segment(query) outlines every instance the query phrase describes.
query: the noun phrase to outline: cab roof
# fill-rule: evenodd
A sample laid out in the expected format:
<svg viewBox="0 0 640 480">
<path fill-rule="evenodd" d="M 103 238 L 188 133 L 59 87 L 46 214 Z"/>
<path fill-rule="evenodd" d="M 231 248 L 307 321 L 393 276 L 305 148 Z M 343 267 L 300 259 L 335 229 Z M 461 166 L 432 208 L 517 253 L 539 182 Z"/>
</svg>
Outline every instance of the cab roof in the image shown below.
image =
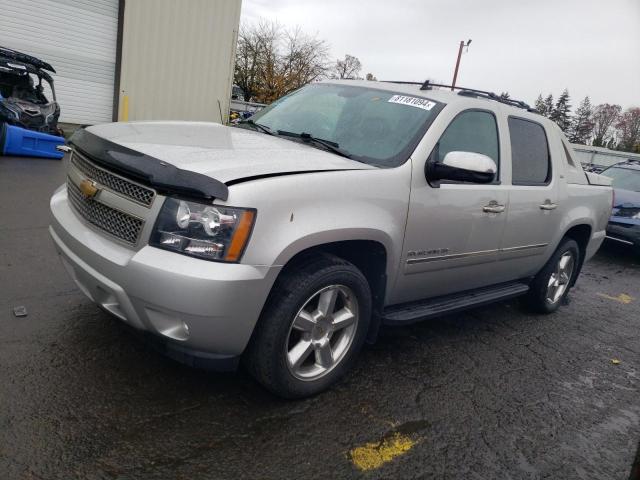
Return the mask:
<svg viewBox="0 0 640 480">
<path fill-rule="evenodd" d="M 460 104 L 469 108 L 487 108 L 488 105 L 499 106 L 505 113 L 530 119 L 546 125 L 551 124 L 555 126 L 555 122 L 551 122 L 525 103 L 511 99 L 503 100 L 496 94 L 480 90 L 457 87 L 455 91 L 451 91 L 450 86 L 443 86 L 439 84 L 412 82 L 369 81 L 364 80 L 326 80 L 319 82 L 326 84 L 340 84 L 399 93 L 423 97 L 449 105 Z"/>
</svg>

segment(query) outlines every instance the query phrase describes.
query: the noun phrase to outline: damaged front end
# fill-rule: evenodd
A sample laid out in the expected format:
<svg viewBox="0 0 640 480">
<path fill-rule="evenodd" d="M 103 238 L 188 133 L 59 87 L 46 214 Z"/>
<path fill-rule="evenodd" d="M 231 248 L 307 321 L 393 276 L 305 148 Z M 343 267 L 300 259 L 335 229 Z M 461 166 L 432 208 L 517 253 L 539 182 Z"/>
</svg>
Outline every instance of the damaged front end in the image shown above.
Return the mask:
<svg viewBox="0 0 640 480">
<path fill-rule="evenodd" d="M 54 69 L 50 64 L 31 56 L 12 50 L 0 46 L 0 123 L 6 123 L 30 130 L 57 135 L 62 133 L 58 126 L 58 120 L 60 113 L 60 107 L 56 100 L 55 90 L 52 77 L 46 70 L 55 73 Z M 53 101 L 49 101 L 45 95 L 44 90 L 43 80 L 49 85 Z"/>
</svg>

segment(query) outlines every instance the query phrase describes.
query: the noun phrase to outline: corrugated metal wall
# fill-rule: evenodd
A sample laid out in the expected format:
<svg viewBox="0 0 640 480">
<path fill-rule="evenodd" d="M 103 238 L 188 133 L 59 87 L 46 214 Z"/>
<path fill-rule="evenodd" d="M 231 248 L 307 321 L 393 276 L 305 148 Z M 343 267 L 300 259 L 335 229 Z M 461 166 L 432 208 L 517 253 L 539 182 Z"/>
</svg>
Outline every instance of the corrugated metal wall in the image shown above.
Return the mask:
<svg viewBox="0 0 640 480">
<path fill-rule="evenodd" d="M 109 122 L 112 118 L 117 30 L 118 0 L 0 0 L 0 45 L 39 57 L 53 65 L 57 72 L 54 78 L 57 96 L 61 107 L 61 121 L 81 124 L 88 123 Z"/>
<path fill-rule="evenodd" d="M 229 108 L 233 72 L 233 66 L 241 6 L 241 0 L 126 0 L 124 21 L 119 111 L 121 120 L 125 115 L 130 120 L 148 119 L 221 121 L 220 110 L 225 118 Z"/>
</svg>

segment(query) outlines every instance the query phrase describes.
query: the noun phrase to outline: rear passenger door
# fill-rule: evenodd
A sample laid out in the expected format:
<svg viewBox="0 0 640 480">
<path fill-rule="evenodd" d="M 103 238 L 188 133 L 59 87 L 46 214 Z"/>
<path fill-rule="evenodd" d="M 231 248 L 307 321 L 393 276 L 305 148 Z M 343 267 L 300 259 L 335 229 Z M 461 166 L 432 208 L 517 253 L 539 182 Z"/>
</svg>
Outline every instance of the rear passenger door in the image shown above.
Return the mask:
<svg viewBox="0 0 640 480">
<path fill-rule="evenodd" d="M 501 250 L 499 255 L 500 263 L 513 273 L 513 278 L 522 278 L 535 274 L 541 267 L 541 263 L 554 247 L 551 243 L 559 228 L 562 220 L 558 202 L 558 182 L 559 172 L 554 172 L 547 133 L 543 125 L 531 119 L 509 116 L 507 121 L 509 129 L 511 169 L 511 180 L 509 188 L 509 205 Z"/>
</svg>

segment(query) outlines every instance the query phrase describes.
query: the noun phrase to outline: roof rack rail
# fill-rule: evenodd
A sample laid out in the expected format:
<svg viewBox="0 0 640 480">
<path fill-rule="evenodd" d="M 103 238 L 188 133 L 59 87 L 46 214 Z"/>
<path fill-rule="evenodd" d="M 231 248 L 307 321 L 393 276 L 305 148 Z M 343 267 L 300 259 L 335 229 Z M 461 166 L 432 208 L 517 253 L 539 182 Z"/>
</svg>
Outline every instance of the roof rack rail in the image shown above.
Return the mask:
<svg viewBox="0 0 640 480">
<path fill-rule="evenodd" d="M 436 83 L 427 80 L 423 82 L 399 81 L 387 81 L 387 83 L 403 84 L 408 85 L 421 85 L 420 90 L 429 90 L 435 87 L 440 87 L 449 88 L 452 90 L 459 90 L 458 95 L 464 96 L 481 97 L 497 101 L 504 104 L 521 108 L 533 113 L 539 113 L 536 109 L 531 107 L 525 102 L 513 99 L 502 97 L 492 92 L 469 88 Z"/>
<path fill-rule="evenodd" d="M 525 102 L 513 99 L 503 97 L 492 92 L 464 87 L 460 87 L 449 85 L 433 83 L 428 80 L 422 84 L 420 90 L 428 90 L 435 86 L 436 87 L 441 87 L 450 88 L 453 90 L 459 90 L 458 95 L 479 97 L 491 99 L 507 105 L 518 107 L 534 113 L 539 113 Z"/>
</svg>

